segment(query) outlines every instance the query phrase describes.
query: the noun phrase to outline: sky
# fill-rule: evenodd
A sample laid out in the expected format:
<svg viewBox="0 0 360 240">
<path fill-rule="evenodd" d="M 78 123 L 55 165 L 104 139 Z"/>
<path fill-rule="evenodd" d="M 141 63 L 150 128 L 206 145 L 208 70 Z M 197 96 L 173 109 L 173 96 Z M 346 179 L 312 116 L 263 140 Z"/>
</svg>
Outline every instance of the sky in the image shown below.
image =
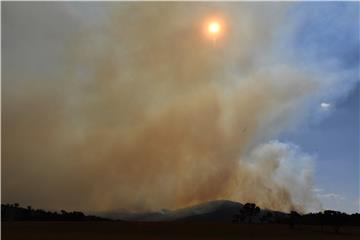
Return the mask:
<svg viewBox="0 0 360 240">
<path fill-rule="evenodd" d="M 351 84 L 349 87 L 345 85 L 338 87 L 346 87 L 345 94 L 338 96 L 330 95 L 322 97 L 318 114 L 313 121 L 308 121 L 300 128 L 289 134 L 285 134 L 281 137 L 286 141 L 296 142 L 307 152 L 317 156 L 316 165 L 317 171 L 315 177 L 318 186 L 315 190 L 324 203 L 324 207 L 337 209 L 349 212 L 359 211 L 359 105 L 359 30 L 358 26 L 359 18 L 359 6 L 355 3 L 330 3 L 326 4 L 316 3 L 303 3 L 293 10 L 296 17 L 305 18 L 296 33 L 296 47 L 299 51 L 300 56 L 307 55 L 305 59 L 312 58 L 311 62 L 320 66 L 324 64 L 325 71 L 347 72 L 346 77 L 349 81 L 357 79 L 357 83 Z M 329 69 L 325 61 L 332 62 L 334 69 Z M 322 11 L 318 10 L 320 6 Z"/>
<path fill-rule="evenodd" d="M 2 3 L 2 202 L 15 202 L 40 208 L 91 211 L 149 211 L 179 208 L 210 200 L 226 199 L 243 202 L 254 202 L 261 207 L 284 211 L 296 210 L 302 212 L 318 211 L 328 209 L 350 212 L 359 212 L 359 66 L 359 2 L 233 3 L 130 3 L 66 2 L 46 3 Z M 219 21 L 222 29 L 215 39 L 205 31 L 210 21 Z"/>
</svg>

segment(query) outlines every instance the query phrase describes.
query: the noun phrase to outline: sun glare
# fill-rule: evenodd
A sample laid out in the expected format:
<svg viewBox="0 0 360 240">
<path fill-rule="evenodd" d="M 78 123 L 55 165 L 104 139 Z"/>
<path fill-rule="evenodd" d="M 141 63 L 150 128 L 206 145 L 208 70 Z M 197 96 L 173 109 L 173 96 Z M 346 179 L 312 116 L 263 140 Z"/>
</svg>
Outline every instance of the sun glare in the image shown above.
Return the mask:
<svg viewBox="0 0 360 240">
<path fill-rule="evenodd" d="M 208 27 L 208 31 L 212 34 L 216 34 L 219 33 L 220 29 L 220 24 L 217 22 L 213 22 L 209 23 Z"/>
<path fill-rule="evenodd" d="M 217 18 L 213 17 L 206 19 L 203 26 L 204 26 L 204 32 L 206 37 L 214 44 L 220 40 L 223 36 L 225 32 L 226 25 L 224 21 L 220 18 L 216 17 Z"/>
</svg>

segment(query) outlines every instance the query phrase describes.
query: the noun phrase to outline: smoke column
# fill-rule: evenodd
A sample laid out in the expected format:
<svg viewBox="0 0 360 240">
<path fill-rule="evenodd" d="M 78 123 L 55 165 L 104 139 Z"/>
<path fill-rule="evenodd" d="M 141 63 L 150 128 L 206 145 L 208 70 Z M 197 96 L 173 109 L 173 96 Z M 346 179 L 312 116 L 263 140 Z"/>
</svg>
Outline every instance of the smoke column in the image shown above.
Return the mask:
<svg viewBox="0 0 360 240">
<path fill-rule="evenodd" d="M 122 209 L 133 211 L 146 211 L 166 208 L 173 209 L 215 199 L 226 199 L 244 202 L 254 202 L 261 207 L 285 211 L 307 211 L 318 204 L 312 193 L 313 157 L 302 153 L 298 146 L 273 140 L 278 134 L 293 127 L 307 116 L 307 103 L 321 88 L 321 83 L 313 72 L 303 70 L 295 64 L 271 64 L 265 60 L 272 56 L 269 48 L 288 4 L 202 3 L 108 3 L 104 4 L 62 3 L 5 3 L 3 9 L 3 171 L 3 201 L 18 201 L 38 207 L 57 209 L 78 209 L 88 211 L 104 211 Z M 204 36 L 201 30 L 205 19 L 212 14 L 222 17 L 227 24 L 227 31 L 215 47 Z"/>
</svg>

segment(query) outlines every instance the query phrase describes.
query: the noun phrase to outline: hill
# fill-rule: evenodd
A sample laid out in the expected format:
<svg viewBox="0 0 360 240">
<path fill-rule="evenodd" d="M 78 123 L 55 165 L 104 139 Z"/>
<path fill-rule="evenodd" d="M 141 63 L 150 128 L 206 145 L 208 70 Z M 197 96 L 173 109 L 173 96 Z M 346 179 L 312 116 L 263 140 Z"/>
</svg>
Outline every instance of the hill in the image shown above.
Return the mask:
<svg viewBox="0 0 360 240">
<path fill-rule="evenodd" d="M 98 215 L 108 218 L 130 221 L 152 222 L 171 221 L 207 221 L 226 222 L 230 222 L 234 219 L 234 215 L 243 213 L 244 205 L 240 203 L 226 200 L 216 200 L 195 205 L 190 207 L 174 210 L 162 210 L 157 212 L 141 213 L 134 213 L 122 211 L 103 213 L 98 213 Z M 252 222 L 270 222 L 279 221 L 288 218 L 288 214 L 280 212 L 260 209 L 259 213 L 252 218 Z M 241 218 L 240 216 L 239 221 L 248 221 L 247 217 Z"/>
</svg>

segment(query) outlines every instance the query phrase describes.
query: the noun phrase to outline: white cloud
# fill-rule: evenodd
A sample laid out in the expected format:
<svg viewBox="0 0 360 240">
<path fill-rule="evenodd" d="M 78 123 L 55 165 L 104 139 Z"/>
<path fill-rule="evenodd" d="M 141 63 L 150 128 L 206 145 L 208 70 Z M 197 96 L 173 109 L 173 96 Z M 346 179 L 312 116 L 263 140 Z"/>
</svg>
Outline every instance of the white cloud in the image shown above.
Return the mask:
<svg viewBox="0 0 360 240">
<path fill-rule="evenodd" d="M 320 105 L 321 108 L 326 110 L 330 108 L 331 106 L 331 104 L 330 103 L 322 102 Z"/>
<path fill-rule="evenodd" d="M 338 194 L 334 193 L 327 193 L 325 194 L 318 194 L 319 197 L 323 198 L 327 198 L 335 200 L 344 200 L 346 199 L 342 196 Z"/>
</svg>

